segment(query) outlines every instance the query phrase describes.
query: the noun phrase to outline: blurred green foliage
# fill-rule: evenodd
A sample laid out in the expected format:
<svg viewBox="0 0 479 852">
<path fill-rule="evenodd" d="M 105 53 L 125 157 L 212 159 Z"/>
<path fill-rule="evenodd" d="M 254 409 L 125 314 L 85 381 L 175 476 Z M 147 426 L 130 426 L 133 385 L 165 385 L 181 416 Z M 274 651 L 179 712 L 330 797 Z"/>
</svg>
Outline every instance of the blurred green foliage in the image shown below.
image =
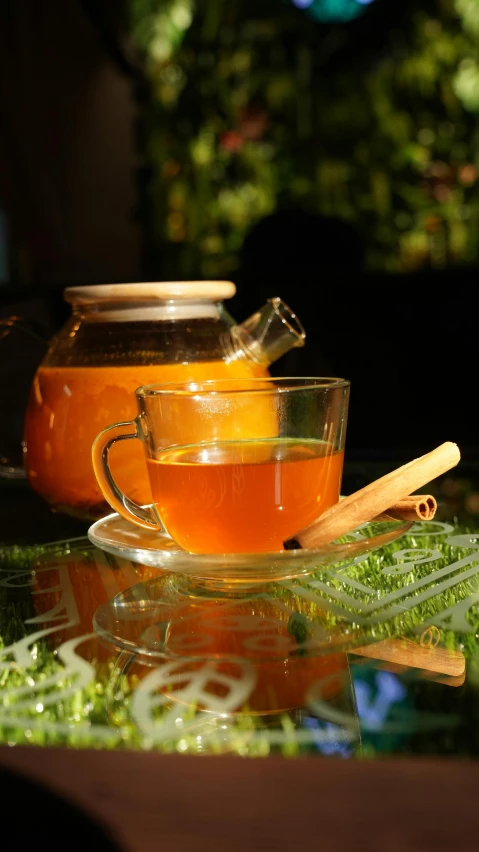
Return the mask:
<svg viewBox="0 0 479 852">
<path fill-rule="evenodd" d="M 129 0 L 131 38 L 142 56 L 152 93 L 144 116 L 152 174 L 149 187 L 154 215 L 153 231 L 162 257 L 164 277 L 231 277 L 246 233 L 258 220 L 282 206 L 297 207 L 353 221 L 364 235 L 369 269 L 396 271 L 476 263 L 479 259 L 479 0 L 439 0 L 425 4 L 406 4 L 395 24 L 393 6 L 381 0 L 368 6 L 364 16 L 347 24 L 321 25 L 286 0 Z M 378 15 L 378 38 L 366 41 Z M 384 6 L 390 5 L 386 27 Z"/>
</svg>

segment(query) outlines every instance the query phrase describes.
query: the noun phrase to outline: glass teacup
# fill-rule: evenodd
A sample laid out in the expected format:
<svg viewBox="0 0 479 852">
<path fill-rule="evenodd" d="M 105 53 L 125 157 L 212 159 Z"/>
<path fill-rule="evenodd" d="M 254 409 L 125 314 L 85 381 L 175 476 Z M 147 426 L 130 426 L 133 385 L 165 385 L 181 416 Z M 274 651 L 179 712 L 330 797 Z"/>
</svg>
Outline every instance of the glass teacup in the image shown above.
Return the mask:
<svg viewBox="0 0 479 852">
<path fill-rule="evenodd" d="M 195 553 L 248 553 L 282 551 L 284 541 L 311 522 L 339 500 L 344 460 L 350 381 L 340 378 L 314 378 L 218 380 L 145 386 L 135 390 L 139 412 L 135 420 L 112 425 L 101 432 L 93 443 L 92 457 L 96 478 L 105 498 L 120 515 L 139 526 L 166 532 L 185 550 Z M 120 490 L 113 478 L 108 463 L 109 448 L 116 442 L 139 437 L 143 445 L 154 502 L 149 506 L 138 506 Z"/>
</svg>

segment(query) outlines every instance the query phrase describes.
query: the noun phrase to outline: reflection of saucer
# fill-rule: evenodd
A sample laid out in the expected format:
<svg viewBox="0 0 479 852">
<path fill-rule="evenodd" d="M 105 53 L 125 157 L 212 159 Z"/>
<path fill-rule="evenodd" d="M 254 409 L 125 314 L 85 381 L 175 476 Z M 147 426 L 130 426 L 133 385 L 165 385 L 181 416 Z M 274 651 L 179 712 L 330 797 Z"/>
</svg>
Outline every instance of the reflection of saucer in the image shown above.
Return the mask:
<svg viewBox="0 0 479 852">
<path fill-rule="evenodd" d="M 411 523 L 403 521 L 380 521 L 366 524 L 339 540 L 315 550 L 293 551 L 253 554 L 192 554 L 180 548 L 166 535 L 140 528 L 114 513 L 94 523 L 88 531 L 89 540 L 102 550 L 163 571 L 180 573 L 201 580 L 211 581 L 221 584 L 244 585 L 296 578 L 307 575 L 340 561 L 353 558 L 395 540 L 411 527 Z"/>
<path fill-rule="evenodd" d="M 147 661 L 180 663 L 200 660 L 221 661 L 241 661 L 246 665 L 273 664 L 328 655 L 342 654 L 377 641 L 375 623 L 364 619 L 350 623 L 334 612 L 334 597 L 311 598 L 302 594 L 306 587 L 279 582 L 260 587 L 262 591 L 231 594 L 208 590 L 180 577 L 163 574 L 126 589 L 98 608 L 93 619 L 94 628 L 99 636 L 118 649 L 132 653 Z M 395 632 L 391 624 L 390 635 Z"/>
</svg>

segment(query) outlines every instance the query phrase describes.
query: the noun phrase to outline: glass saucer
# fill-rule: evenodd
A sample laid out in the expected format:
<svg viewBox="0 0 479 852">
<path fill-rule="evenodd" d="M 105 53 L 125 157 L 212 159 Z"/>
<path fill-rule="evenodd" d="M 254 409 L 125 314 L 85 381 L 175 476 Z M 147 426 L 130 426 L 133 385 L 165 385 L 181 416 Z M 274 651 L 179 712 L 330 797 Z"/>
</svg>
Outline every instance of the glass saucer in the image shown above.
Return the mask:
<svg viewBox="0 0 479 852">
<path fill-rule="evenodd" d="M 309 575 L 330 565 L 359 556 L 394 541 L 410 529 L 412 522 L 393 520 L 384 520 L 367 523 L 335 541 L 318 549 L 298 550 L 251 554 L 193 554 L 182 549 L 168 535 L 140 528 L 114 513 L 95 522 L 88 530 L 88 537 L 94 545 L 107 552 L 168 573 L 173 572 L 184 575 L 209 585 L 241 587 L 299 578 Z"/>
</svg>

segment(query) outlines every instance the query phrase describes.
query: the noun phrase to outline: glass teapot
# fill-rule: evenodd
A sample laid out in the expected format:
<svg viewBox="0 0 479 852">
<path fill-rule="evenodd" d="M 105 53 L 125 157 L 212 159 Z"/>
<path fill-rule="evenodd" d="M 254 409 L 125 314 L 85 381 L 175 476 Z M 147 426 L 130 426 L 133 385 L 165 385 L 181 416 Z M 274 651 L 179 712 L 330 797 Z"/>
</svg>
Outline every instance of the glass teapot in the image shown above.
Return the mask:
<svg viewBox="0 0 479 852">
<path fill-rule="evenodd" d="M 137 415 L 134 390 L 141 385 L 194 380 L 267 376 L 269 365 L 294 346 L 304 346 L 305 332 L 297 317 L 280 298 L 272 298 L 256 313 L 239 326 L 225 310 L 222 302 L 236 294 L 235 284 L 227 281 L 145 283 L 74 287 L 64 290 L 64 299 L 72 305 L 72 313 L 66 324 L 51 342 L 47 353 L 36 372 L 30 392 L 24 424 L 24 466 L 30 486 L 57 510 L 88 519 L 97 518 L 111 512 L 96 483 L 91 461 L 91 446 L 98 433 L 110 423 L 132 419 Z M 141 505 L 152 501 L 142 447 L 131 440 L 126 447 L 114 447 L 110 456 L 113 473 L 121 489 Z"/>
</svg>

